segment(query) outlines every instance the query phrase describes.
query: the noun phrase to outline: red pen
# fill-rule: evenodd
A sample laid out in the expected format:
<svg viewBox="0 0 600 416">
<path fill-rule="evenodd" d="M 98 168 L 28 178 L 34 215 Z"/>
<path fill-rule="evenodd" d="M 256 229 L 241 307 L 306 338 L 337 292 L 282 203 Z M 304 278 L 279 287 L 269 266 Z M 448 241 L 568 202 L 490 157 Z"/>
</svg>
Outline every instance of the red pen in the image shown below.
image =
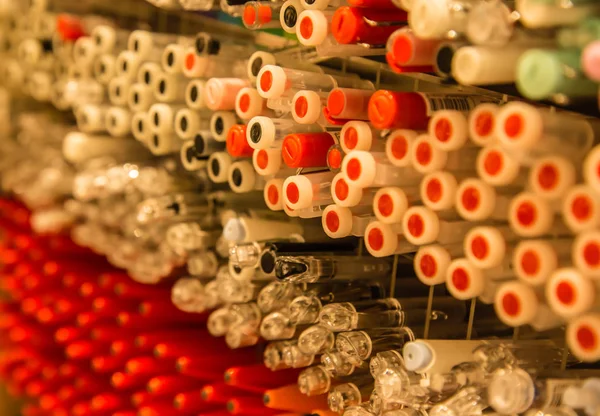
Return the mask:
<svg viewBox="0 0 600 416">
<path fill-rule="evenodd" d="M 154 348 L 154 352 L 157 357 L 170 357 L 175 358 L 189 355 L 193 356 L 202 351 L 203 354 L 216 353 L 226 347 L 223 339 L 213 338 L 207 338 L 198 343 L 182 342 L 171 342 L 167 341 L 159 344 Z"/>
<path fill-rule="evenodd" d="M 147 386 L 147 390 L 151 393 L 157 395 L 175 394 L 181 391 L 187 391 L 199 388 L 202 384 L 198 379 L 178 374 L 176 375 L 169 375 L 157 376 L 149 380 Z"/>
<path fill-rule="evenodd" d="M 255 364 L 253 365 L 233 367 L 226 370 L 224 376 L 225 383 L 229 385 L 241 387 L 256 386 L 267 388 L 278 387 L 282 385 L 293 383 L 297 380 L 300 369 L 287 369 L 274 372 L 266 367 L 262 364 Z"/>
<path fill-rule="evenodd" d="M 148 404 L 142 407 L 138 411 L 137 416 L 161 416 L 173 414 L 177 414 L 178 413 L 174 407 L 172 401 L 168 400 L 163 400 Z"/>
<path fill-rule="evenodd" d="M 127 359 L 121 356 L 116 356 L 108 355 L 106 356 L 102 356 L 96 357 L 91 360 L 91 366 L 93 370 L 97 373 L 111 373 L 118 370 L 122 369 Z"/>
<path fill-rule="evenodd" d="M 493 186 L 515 185 L 516 186 L 527 184 L 527 171 L 514 156 L 512 156 L 501 147 L 497 145 L 492 144 L 481 149 L 477 158 L 476 165 L 478 176 L 487 183 Z"/>
<path fill-rule="evenodd" d="M 239 415 L 249 415 L 247 416 L 255 415 L 257 416 L 262 415 L 266 416 L 280 414 L 280 410 L 266 408 L 263 403 L 262 398 L 258 397 L 236 397 L 231 399 L 227 403 L 227 409 L 230 414 Z"/>
<path fill-rule="evenodd" d="M 93 396 L 90 402 L 91 407 L 93 411 L 104 412 L 114 411 L 119 409 L 126 408 L 130 407 L 129 400 L 129 396 L 127 395 L 112 393 L 103 393 Z"/>
<path fill-rule="evenodd" d="M 221 404 L 225 404 L 232 397 L 240 397 L 254 394 L 229 385 L 223 383 L 213 383 L 215 384 L 206 385 L 202 388 L 201 393 L 201 399 L 206 402 L 210 403 Z"/>
<path fill-rule="evenodd" d="M 113 356 L 126 357 L 131 357 L 141 352 L 139 347 L 135 343 L 135 338 L 123 338 L 125 339 L 114 340 L 110 345 L 110 352 Z"/>
<path fill-rule="evenodd" d="M 150 329 L 136 336 L 135 341 L 136 346 L 144 350 L 152 350 L 157 345 L 167 340 L 171 341 L 171 342 L 179 340 L 184 341 L 192 338 L 196 336 L 205 336 L 205 332 L 198 329 L 188 328 L 162 328 L 160 329 Z"/>
<path fill-rule="evenodd" d="M 124 366 L 126 372 L 133 375 L 144 374 L 150 376 L 165 374 L 174 373 L 176 369 L 174 361 L 169 359 L 160 359 L 150 356 L 140 356 L 142 357 L 137 357 L 127 360 Z"/>
<path fill-rule="evenodd" d="M 324 132 L 320 133 L 291 134 L 285 137 L 282 146 L 282 153 L 283 159 L 287 166 L 292 168 L 325 167 L 327 166 L 327 154 L 329 149 L 334 143 L 334 137 L 329 133 Z"/>
<path fill-rule="evenodd" d="M 204 414 L 208 411 L 216 410 L 220 407 L 215 406 L 215 403 L 209 403 L 203 400 L 201 396 L 201 390 L 193 390 L 182 393 L 177 394 L 174 398 L 173 403 L 174 408 L 181 412 L 187 413 Z"/>
<path fill-rule="evenodd" d="M 71 343 L 66 346 L 65 351 L 68 358 L 76 360 L 84 359 L 88 359 L 96 355 L 107 353 L 109 348 L 108 344 L 94 341 L 80 340 L 82 341 L 76 341 Z"/>
<path fill-rule="evenodd" d="M 111 377 L 111 385 L 115 388 L 121 390 L 130 390 L 134 388 L 142 388 L 147 384 L 148 380 L 148 375 L 144 374 L 131 374 L 123 372 L 115 372 Z"/>
</svg>

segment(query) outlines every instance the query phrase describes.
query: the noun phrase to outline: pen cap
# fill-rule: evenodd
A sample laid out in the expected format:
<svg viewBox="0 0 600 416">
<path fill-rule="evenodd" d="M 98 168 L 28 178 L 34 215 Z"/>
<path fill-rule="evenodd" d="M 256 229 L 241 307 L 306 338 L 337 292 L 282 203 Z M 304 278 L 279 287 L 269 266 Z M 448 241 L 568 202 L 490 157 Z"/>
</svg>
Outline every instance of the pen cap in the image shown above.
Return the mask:
<svg viewBox="0 0 600 416">
<path fill-rule="evenodd" d="M 327 15 L 322 10 L 302 10 L 297 20 L 299 23 L 295 25 L 295 32 L 301 44 L 309 46 L 317 46 L 323 44 L 329 33 L 329 20 Z"/>
<path fill-rule="evenodd" d="M 172 43 L 165 47 L 161 57 L 161 64 L 164 71 L 170 74 L 176 74 L 181 73 L 183 68 L 185 59 L 185 55 L 187 48 L 183 44 Z"/>
<path fill-rule="evenodd" d="M 144 111 L 148 111 L 149 109 L 156 101 L 154 97 L 153 91 L 151 87 L 141 83 L 136 83 L 131 86 L 128 92 L 128 102 L 129 108 L 133 111 L 137 112 Z"/>
<path fill-rule="evenodd" d="M 73 47 L 73 57 L 76 64 L 84 66 L 89 66 L 92 64 L 93 60 L 99 51 L 92 37 L 88 36 L 83 36 L 76 40 Z M 23 44 L 27 41 L 25 41 L 21 44 Z"/>
<path fill-rule="evenodd" d="M 421 282 L 429 286 L 440 284 L 445 282 L 446 277 L 445 272 L 449 266 L 452 259 L 449 251 L 441 245 L 434 244 L 426 246 L 419 247 L 415 256 L 414 265 L 416 275 Z"/>
<path fill-rule="evenodd" d="M 252 160 L 254 168 L 259 175 L 264 176 L 268 176 L 276 174 L 280 171 L 282 163 L 281 149 L 260 149 L 253 152 Z"/>
<path fill-rule="evenodd" d="M 476 163 L 477 175 L 487 183 L 493 186 L 502 186 L 512 184 L 518 181 L 519 177 L 521 164 L 517 159 L 509 154 L 500 145 L 491 145 L 481 149 L 477 157 Z"/>
<path fill-rule="evenodd" d="M 110 102 L 114 105 L 119 106 L 126 106 L 128 98 L 128 91 L 132 84 L 129 80 L 123 77 L 115 77 L 109 82 L 108 89 L 108 94 Z"/>
<path fill-rule="evenodd" d="M 565 94 L 572 97 L 595 95 L 589 93 L 597 86 L 593 81 L 582 78 L 569 77 L 565 73 L 565 68 L 572 68 L 577 71 L 580 67 L 580 51 L 571 49 L 556 51 L 537 49 L 530 49 L 520 57 L 517 68 L 516 84 L 519 91 L 526 97 L 530 99 L 539 100 L 550 98 L 556 94 Z"/>
<path fill-rule="evenodd" d="M 329 92 L 327 99 L 327 110 L 330 116 L 334 118 L 347 119 L 361 119 L 368 120 L 368 104 L 370 99 L 374 92 L 371 90 L 365 90 L 346 88 L 336 88 Z"/>
<path fill-rule="evenodd" d="M 300 124 L 313 124 L 318 122 L 322 115 L 322 103 L 323 105 L 322 95 L 314 91 L 302 90 L 295 94 L 292 100 L 291 109 L 292 116 L 295 121 Z"/>
<path fill-rule="evenodd" d="M 498 228 L 493 226 L 477 226 L 468 231 L 464 239 L 464 252 L 466 257 L 477 267 L 484 269 L 489 269 L 500 265 L 505 257 L 507 250 L 507 243 L 506 238 Z"/>
<path fill-rule="evenodd" d="M 327 165 L 330 171 L 337 173 L 341 170 L 342 162 L 344 155 L 343 151 L 342 151 L 340 145 L 334 144 L 329 148 L 327 155 Z"/>
<path fill-rule="evenodd" d="M 254 170 L 252 163 L 244 160 L 238 160 L 231 164 L 228 175 L 228 182 L 232 191 L 239 193 L 249 192 L 255 189 L 257 183 L 258 185 L 256 172 Z"/>
<path fill-rule="evenodd" d="M 506 414 L 522 413 L 531 407 L 535 398 L 536 391 L 534 383 L 529 373 L 519 368 L 504 372 L 500 372 L 495 375 L 488 386 L 487 391 L 490 406 L 496 411 Z"/>
<path fill-rule="evenodd" d="M 208 160 L 208 167 L 207 171 L 208 175 L 212 182 L 217 183 L 222 183 L 227 182 L 227 180 L 231 164 L 233 163 L 232 157 L 226 152 L 216 152 L 211 154 Z"/>
<path fill-rule="evenodd" d="M 392 57 L 395 64 L 399 66 L 412 66 L 431 65 L 435 59 L 437 49 L 440 43 L 440 40 L 429 40 L 420 38 L 415 35 L 410 28 L 404 27 L 395 31 L 388 39 L 386 44 L 386 48 L 388 52 Z"/>
<path fill-rule="evenodd" d="M 557 200 L 563 197 L 576 182 L 576 170 L 574 164 L 566 158 L 558 155 L 550 155 L 536 159 L 530 168 L 528 183 L 532 191 L 541 196 L 550 200 Z"/>
<path fill-rule="evenodd" d="M 324 132 L 319 133 L 292 134 L 285 137 L 282 146 L 282 154 L 284 161 L 288 167 L 296 168 L 323 167 L 327 167 L 327 153 L 329 149 L 334 143 L 333 137 L 330 133 Z"/>
<path fill-rule="evenodd" d="M 134 80 L 137 75 L 139 69 L 142 64 L 142 60 L 139 56 L 134 53 L 130 51 L 123 51 L 117 56 L 115 70 L 117 76 L 122 76 L 130 80 Z"/>
<path fill-rule="evenodd" d="M 386 129 L 397 128 L 425 130 L 428 123 L 427 109 L 425 101 L 423 97 L 417 93 L 407 92 L 397 92 L 385 90 L 379 90 L 372 95 L 368 106 L 368 114 L 371 122 L 377 129 Z"/>
<path fill-rule="evenodd" d="M 548 202 L 542 198 L 529 192 L 522 192 L 514 197 L 511 202 L 509 208 L 509 217 L 508 215 L 509 224 L 515 233 L 524 237 L 536 237 L 548 233 L 551 229 L 554 222 L 554 214 Z"/>
<path fill-rule="evenodd" d="M 448 152 L 440 149 L 434 145 L 435 139 L 431 136 L 427 134 L 422 134 L 416 138 L 412 144 L 411 151 L 411 165 L 416 171 L 423 174 L 432 172 L 438 170 L 442 170 L 446 165 L 448 158 Z"/>
<path fill-rule="evenodd" d="M 277 211 L 283 210 L 283 189 L 284 179 L 275 178 L 267 181 L 265 185 L 264 191 L 264 197 L 265 203 L 270 210 Z"/>
<path fill-rule="evenodd" d="M 458 185 L 456 177 L 451 173 L 443 171 L 437 171 L 427 174 L 422 180 L 420 186 L 420 193 L 423 204 L 434 211 L 442 211 L 450 209 L 454 207 L 455 197 L 457 193 Z"/>
<path fill-rule="evenodd" d="M 140 83 L 152 87 L 154 92 L 154 90 L 158 77 L 162 72 L 161 67 L 157 64 L 153 62 L 144 62 L 140 67 L 137 74 L 136 80 Z"/>
<path fill-rule="evenodd" d="M 106 128 L 110 135 L 114 137 L 123 137 L 129 134 L 131 130 L 131 123 L 132 113 L 127 109 L 122 108 L 118 107 L 110 107 L 106 114 Z"/>
<path fill-rule="evenodd" d="M 593 281 L 583 276 L 581 272 L 574 268 L 562 268 L 555 271 L 551 276 L 546 285 L 545 289 L 546 299 L 549 305 L 556 314 L 566 319 L 572 319 L 590 310 L 597 302 L 597 288 Z"/>
<path fill-rule="evenodd" d="M 468 137 L 468 126 L 467 119 L 462 112 L 455 110 L 440 110 L 435 112 L 429 121 L 428 130 L 429 136 L 435 139 L 433 143 L 442 150 L 449 151 L 461 149 L 466 144 Z"/>
<path fill-rule="evenodd" d="M 452 261 L 449 266 L 446 273 L 446 286 L 451 295 L 455 298 L 461 300 L 468 300 L 479 296 L 483 294 L 485 289 L 485 279 L 481 270 L 477 268 L 465 258 L 460 258 Z"/>
<path fill-rule="evenodd" d="M 248 141 L 246 139 L 246 125 L 242 124 L 237 124 L 232 126 L 229 130 L 227 134 L 226 143 L 226 147 L 229 154 L 234 158 L 251 157 L 254 151 L 254 149 L 248 145 Z"/>
<path fill-rule="evenodd" d="M 264 99 L 260 96 L 255 88 L 245 87 L 240 89 L 235 98 L 235 111 L 239 118 L 243 120 L 249 120 L 254 117 L 259 116 L 265 111 L 266 103 Z"/>
<path fill-rule="evenodd" d="M 194 79 L 189 82 L 186 88 L 185 95 L 185 101 L 188 107 L 197 110 L 207 108 L 203 98 L 204 94 L 205 81 L 203 80 Z"/>
<path fill-rule="evenodd" d="M 404 214 L 409 206 L 409 200 L 406 191 L 404 190 L 411 191 L 407 188 L 391 187 L 386 187 L 378 189 L 373 199 L 373 206 L 374 212 L 379 221 L 386 224 L 395 224 L 401 222 Z"/>
<path fill-rule="evenodd" d="M 107 85 L 115 75 L 116 71 L 116 57 L 113 55 L 104 54 L 99 56 L 95 59 L 93 67 L 94 76 L 98 82 L 104 85 Z"/>
<path fill-rule="evenodd" d="M 573 243 L 572 250 L 572 258 L 573 264 L 587 276 L 594 279 L 600 278 L 600 232 L 593 230 L 585 230 L 577 235 Z"/>
<path fill-rule="evenodd" d="M 363 197 L 363 189 L 349 184 L 346 180 L 344 176 L 340 171 L 333 179 L 331 183 L 331 194 L 333 199 L 336 204 L 342 207 L 350 207 L 358 205 Z"/>
<path fill-rule="evenodd" d="M 331 384 L 331 379 L 323 366 L 313 366 L 301 372 L 298 378 L 298 387 L 300 392 L 308 396 L 313 396 L 326 393 L 329 391 Z"/>
<path fill-rule="evenodd" d="M 600 359 L 600 314 L 596 313 L 589 313 L 576 318 L 569 322 L 566 329 L 566 338 L 569 349 L 578 359 L 587 362 L 594 362 Z"/>
<path fill-rule="evenodd" d="M 371 150 L 372 145 L 375 141 L 376 131 L 366 122 L 357 120 L 353 120 L 344 124 L 340 133 L 340 145 L 345 154 L 353 150 L 364 150 L 366 151 Z"/>
<path fill-rule="evenodd" d="M 91 32 L 91 36 L 94 41 L 99 53 L 104 54 L 112 53 L 119 42 L 120 35 L 124 35 L 126 33 L 118 33 L 119 29 L 106 25 L 97 25 Z"/>
<path fill-rule="evenodd" d="M 135 139 L 145 145 L 150 138 L 150 123 L 146 112 L 137 112 L 133 114 L 131 122 L 131 127 L 132 133 Z"/>
<path fill-rule="evenodd" d="M 395 9 L 382 10 L 370 7 L 354 7 L 342 6 L 337 9 L 332 17 L 331 26 L 331 31 L 335 39 L 341 44 L 365 43 L 371 45 L 383 45 L 391 34 L 400 26 L 404 26 L 407 19 L 407 14 L 403 10 Z M 369 22 L 389 22 L 389 24 L 373 24 Z"/>
<path fill-rule="evenodd" d="M 365 244 L 370 254 L 375 257 L 386 257 L 395 254 L 401 246 L 399 244 L 402 239 L 402 237 L 391 225 L 382 223 L 378 221 L 373 221 L 365 228 Z"/>
<path fill-rule="evenodd" d="M 352 230 L 352 224 L 353 218 L 351 210 L 349 208 L 341 207 L 337 205 L 328 205 L 325 209 L 321 218 L 323 229 L 328 236 L 335 239 L 345 237 L 350 235 Z"/>
<path fill-rule="evenodd" d="M 501 285 L 495 295 L 494 306 L 497 315 L 500 320 L 506 324 L 513 327 L 518 327 L 533 322 L 537 315 L 540 307 L 540 302 L 533 288 L 521 282 L 513 281 Z"/>
<path fill-rule="evenodd" d="M 418 245 L 431 243 L 437 240 L 440 230 L 440 221 L 438 215 L 427 207 L 421 206 L 414 206 L 407 209 L 403 217 L 402 225 L 406 239 L 412 243 Z"/>
<path fill-rule="evenodd" d="M 461 217 L 469 221 L 481 221 L 489 218 L 493 213 L 497 203 L 497 195 L 495 190 L 492 186 L 477 178 L 469 178 L 462 181 L 459 185 L 456 192 L 455 208 Z"/>
<path fill-rule="evenodd" d="M 286 178 L 283 185 L 284 199 L 284 203 L 293 209 L 301 209 L 309 207 L 312 205 L 313 201 L 317 196 L 315 193 L 315 185 L 318 188 L 319 184 L 318 178 L 315 178 L 317 183 L 313 184 L 312 178 L 314 177 L 302 175 L 293 175 Z"/>
<path fill-rule="evenodd" d="M 558 254 L 552 244 L 545 240 L 525 240 L 519 242 L 514 249 L 512 262 L 517 276 L 523 282 L 532 286 L 539 286 L 545 284 L 553 271 L 557 269 L 558 265 Z M 575 257 L 575 247 L 573 251 Z"/>
<path fill-rule="evenodd" d="M 221 142 L 225 142 L 229 131 L 233 125 L 237 124 L 237 120 L 234 113 L 226 111 L 215 111 L 211 117 L 209 125 L 210 125 L 210 132 L 212 133 L 215 140 Z"/>
<path fill-rule="evenodd" d="M 480 146 L 487 146 L 493 144 L 493 140 L 495 139 L 495 130 L 496 116 L 500 108 L 497 104 L 487 103 L 483 103 L 478 105 L 469 112 L 468 121 L 468 137 L 476 144 Z"/>
<path fill-rule="evenodd" d="M 219 110 L 231 110 L 235 109 L 236 97 L 239 91 L 248 85 L 247 81 L 237 78 L 211 78 L 206 83 L 203 91 L 205 104 L 210 109 L 214 111 Z"/>
<path fill-rule="evenodd" d="M 268 52 L 261 51 L 257 51 L 253 53 L 248 61 L 247 68 L 248 79 L 252 82 L 256 81 L 258 75 L 263 66 L 268 65 L 276 65 L 276 60 L 274 55 Z"/>
<path fill-rule="evenodd" d="M 561 211 L 563 220 L 572 231 L 577 233 L 592 228 L 596 228 L 600 221 L 600 200 L 589 186 L 585 185 L 576 185 L 569 190 L 563 198 Z"/>
<path fill-rule="evenodd" d="M 288 33 L 296 34 L 296 28 L 299 16 L 304 9 L 304 5 L 298 0 L 288 0 L 283 3 L 279 13 L 279 18 L 280 24 L 283 30 Z"/>
<path fill-rule="evenodd" d="M 410 166 L 412 162 L 411 158 L 412 154 L 411 148 L 416 137 L 418 137 L 418 133 L 414 130 L 398 129 L 392 131 L 388 136 L 385 145 L 385 149 L 386 155 L 391 164 L 398 167 L 405 167 Z"/>
<path fill-rule="evenodd" d="M 200 113 L 189 108 L 182 108 L 177 111 L 174 121 L 174 130 L 178 137 L 183 140 L 193 139 L 196 134 L 204 127 L 208 125 L 207 120 L 202 119 L 203 114 Z"/>
<path fill-rule="evenodd" d="M 280 221 L 265 220 L 257 218 L 235 218 L 228 221 L 223 230 L 223 234 L 227 240 L 235 242 L 254 241 L 259 238 L 262 240 L 268 240 L 282 238 L 289 238 L 290 235 L 303 235 L 303 227 L 298 224 L 290 222 Z"/>
</svg>

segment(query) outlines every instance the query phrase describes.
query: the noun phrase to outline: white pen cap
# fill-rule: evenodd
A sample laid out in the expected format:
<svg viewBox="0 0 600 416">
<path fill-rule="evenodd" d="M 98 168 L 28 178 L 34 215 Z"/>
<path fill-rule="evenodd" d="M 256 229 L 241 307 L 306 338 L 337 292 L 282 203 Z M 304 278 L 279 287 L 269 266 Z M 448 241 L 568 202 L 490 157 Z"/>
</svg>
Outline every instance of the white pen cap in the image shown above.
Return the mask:
<svg viewBox="0 0 600 416">
<path fill-rule="evenodd" d="M 561 268 L 554 272 L 546 284 L 545 291 L 547 302 L 555 313 L 567 319 L 572 319 L 590 310 L 597 302 L 597 288 L 593 281 L 585 277 L 581 272 L 574 268 Z"/>
<path fill-rule="evenodd" d="M 446 272 L 452 260 L 450 253 L 446 248 L 440 245 L 434 244 L 420 247 L 415 255 L 414 262 L 415 273 L 421 282 L 429 286 L 440 284 L 445 282 L 446 278 Z"/>
<path fill-rule="evenodd" d="M 587 362 L 595 362 L 600 360 L 600 313 L 590 313 L 576 318 L 570 321 L 567 326 L 566 333 L 566 338 L 569 349 L 578 359 Z"/>
</svg>

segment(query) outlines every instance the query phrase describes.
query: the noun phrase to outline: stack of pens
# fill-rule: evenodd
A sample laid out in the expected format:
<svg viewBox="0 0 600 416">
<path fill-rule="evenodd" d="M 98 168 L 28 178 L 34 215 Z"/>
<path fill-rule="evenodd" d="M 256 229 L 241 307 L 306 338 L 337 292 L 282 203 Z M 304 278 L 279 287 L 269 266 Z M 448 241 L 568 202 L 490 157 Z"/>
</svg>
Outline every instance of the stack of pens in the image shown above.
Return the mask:
<svg viewBox="0 0 600 416">
<path fill-rule="evenodd" d="M 152 1 L 165 8 L 195 10 L 227 9 L 252 29 L 280 27 L 297 36 L 303 46 L 267 50 L 255 42 L 261 35 L 203 31 L 191 36 L 121 28 L 109 17 L 58 15 L 57 0 L 49 10 L 37 3 L 28 8 L 8 0 L 0 16 L 3 83 L 13 105 L 0 144 L 1 188 L 15 198 L 0 199 L 0 285 L 9 297 L 2 304 L 3 354 L 0 370 L 12 393 L 28 400 L 24 415 L 322 415 L 371 416 L 514 415 L 597 416 L 600 411 L 600 374 L 593 365 L 600 360 L 599 268 L 600 264 L 599 120 L 445 85 L 370 72 L 368 64 L 358 65 L 360 75 L 323 57 L 385 56 L 395 72 L 442 72 L 467 85 L 515 83 L 526 97 L 569 103 L 597 95 L 597 87 L 578 70 L 593 72 L 597 4 L 590 2 L 517 1 L 514 7 L 499 1 L 359 1 L 315 0 L 275 2 Z M 580 65 L 579 55 L 592 57 Z"/>
</svg>

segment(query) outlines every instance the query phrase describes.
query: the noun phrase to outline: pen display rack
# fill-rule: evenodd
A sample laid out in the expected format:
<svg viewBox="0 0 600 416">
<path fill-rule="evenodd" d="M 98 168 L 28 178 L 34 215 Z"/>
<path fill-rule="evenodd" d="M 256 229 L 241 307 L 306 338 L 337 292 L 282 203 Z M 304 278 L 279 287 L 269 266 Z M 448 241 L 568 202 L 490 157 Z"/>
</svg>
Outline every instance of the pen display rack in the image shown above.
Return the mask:
<svg viewBox="0 0 600 416">
<path fill-rule="evenodd" d="M 0 374 L 11 394 L 26 401 L 22 415 L 321 415 L 372 416 L 513 415 L 596 416 L 600 410 L 600 300 L 600 159 L 596 63 L 599 10 L 596 2 L 408 0 L 246 2 L 174 0 L 103 2 L 56 0 L 21 2 L 0 3 L 0 185 L 1 335 Z"/>
</svg>

